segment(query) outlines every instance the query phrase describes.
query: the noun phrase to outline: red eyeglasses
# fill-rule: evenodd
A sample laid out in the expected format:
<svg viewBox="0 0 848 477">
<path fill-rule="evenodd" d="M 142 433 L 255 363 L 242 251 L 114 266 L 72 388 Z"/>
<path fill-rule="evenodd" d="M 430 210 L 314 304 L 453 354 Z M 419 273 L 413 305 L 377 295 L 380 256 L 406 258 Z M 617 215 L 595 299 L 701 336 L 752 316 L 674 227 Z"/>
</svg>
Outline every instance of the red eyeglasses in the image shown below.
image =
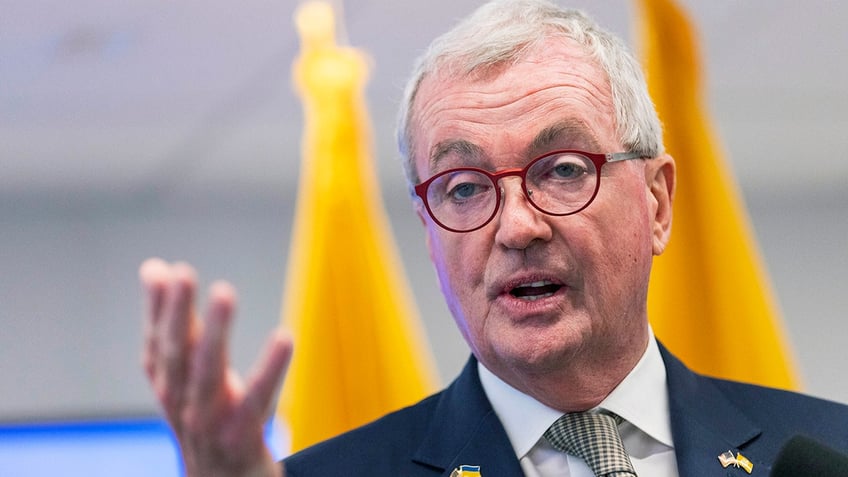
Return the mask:
<svg viewBox="0 0 848 477">
<path fill-rule="evenodd" d="M 541 212 L 555 216 L 564 216 L 577 213 L 586 208 L 596 197 L 600 184 L 600 169 L 607 163 L 635 159 L 648 158 L 638 152 L 626 152 L 600 154 L 574 150 L 555 150 L 533 160 L 523 168 L 510 168 L 493 173 L 477 168 L 454 168 L 439 173 L 414 187 L 416 195 L 420 197 L 433 220 L 444 229 L 459 233 L 470 232 L 483 227 L 493 219 L 499 209 L 502 194 L 498 182 L 507 176 L 519 176 L 522 180 L 522 188 L 530 203 Z"/>
</svg>

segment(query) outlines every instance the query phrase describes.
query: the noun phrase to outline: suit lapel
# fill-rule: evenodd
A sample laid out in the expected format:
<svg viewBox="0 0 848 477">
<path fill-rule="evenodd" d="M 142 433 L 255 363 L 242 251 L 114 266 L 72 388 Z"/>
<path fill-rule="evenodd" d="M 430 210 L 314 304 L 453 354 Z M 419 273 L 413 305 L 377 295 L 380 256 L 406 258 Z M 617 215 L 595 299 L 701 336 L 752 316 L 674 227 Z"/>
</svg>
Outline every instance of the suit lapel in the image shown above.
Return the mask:
<svg viewBox="0 0 848 477">
<path fill-rule="evenodd" d="M 455 468 L 461 465 L 477 465 L 481 467 L 481 476 L 486 477 L 499 477 L 524 476 L 504 429 L 487 399 L 480 383 L 477 371 L 477 361 L 472 357 L 454 383 L 445 390 L 436 407 L 422 443 L 414 454 L 412 459 L 421 464 L 438 469 L 446 476 Z"/>
<path fill-rule="evenodd" d="M 689 477 L 727 475 L 747 475 L 743 469 L 734 468 L 722 469 L 717 456 L 729 450 L 736 454 L 741 448 L 761 434 L 761 430 L 708 379 L 689 370 L 660 344 L 660 350 L 666 366 L 671 424 L 679 475 Z M 754 476 L 761 475 L 768 468 L 754 451 L 745 450 L 744 455 L 754 463 Z"/>
<path fill-rule="evenodd" d="M 670 415 L 679 475 L 689 477 L 746 476 L 745 470 L 733 468 L 722 469 L 717 456 L 729 450 L 736 453 L 761 434 L 761 430 L 708 379 L 690 371 L 660 343 L 659 347 L 666 367 L 669 397 Z M 413 460 L 448 476 L 453 469 L 461 465 L 480 465 L 482 477 L 521 477 L 523 473 L 506 434 L 483 391 L 477 372 L 477 361 L 472 357 L 454 383 L 446 389 L 440 398 L 421 444 L 413 455 Z M 768 468 L 765 458 L 758 455 L 755 448 L 744 449 L 744 455 L 755 464 L 753 476 L 763 476 Z"/>
</svg>

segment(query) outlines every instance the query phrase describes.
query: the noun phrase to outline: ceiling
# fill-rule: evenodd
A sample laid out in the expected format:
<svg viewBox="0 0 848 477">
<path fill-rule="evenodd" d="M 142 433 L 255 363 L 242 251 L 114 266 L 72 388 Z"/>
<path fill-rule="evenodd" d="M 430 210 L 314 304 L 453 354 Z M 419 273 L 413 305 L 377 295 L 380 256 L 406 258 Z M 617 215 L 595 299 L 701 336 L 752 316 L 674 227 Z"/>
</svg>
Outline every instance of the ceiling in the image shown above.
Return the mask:
<svg viewBox="0 0 848 477">
<path fill-rule="evenodd" d="M 287 187 L 299 160 L 300 109 L 289 80 L 289 69 L 299 47 L 291 20 L 296 0 L 188 1 L 153 0 L 120 2 L 101 0 L 50 1 L 40 0 L 2 0 L 0 6 L 0 184 L 3 197 L 121 195 L 165 187 L 204 193 L 224 189 L 248 194 Z M 685 2 L 702 36 L 710 110 L 743 187 L 750 191 L 803 187 L 842 187 L 848 180 L 845 152 L 848 148 L 848 34 L 843 22 L 848 16 L 848 2 L 770 0 Z M 373 60 L 373 74 L 368 90 L 381 166 L 399 180 L 399 167 L 395 167 L 392 135 L 394 112 L 411 61 L 436 34 L 480 3 L 468 0 L 402 2 L 397 0 L 345 0 L 343 16 L 348 42 L 367 51 Z M 586 10 L 604 25 L 630 40 L 633 5 L 627 0 L 577 1 L 569 4 Z"/>
</svg>

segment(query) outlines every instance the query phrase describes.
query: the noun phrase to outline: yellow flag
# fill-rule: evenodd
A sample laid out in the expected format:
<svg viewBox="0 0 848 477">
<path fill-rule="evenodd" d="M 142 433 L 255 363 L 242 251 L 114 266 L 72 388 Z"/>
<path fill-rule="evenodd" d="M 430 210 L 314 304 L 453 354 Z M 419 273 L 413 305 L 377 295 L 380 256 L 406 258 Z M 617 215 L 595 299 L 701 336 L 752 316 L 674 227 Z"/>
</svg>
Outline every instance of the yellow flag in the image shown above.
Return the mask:
<svg viewBox="0 0 848 477">
<path fill-rule="evenodd" d="M 649 89 L 664 125 L 666 147 L 677 163 L 677 190 L 675 195 L 672 239 L 665 253 L 656 260 L 649 292 L 649 315 L 657 336 L 690 366 L 699 372 L 727 378 L 790 389 L 797 386 L 795 367 L 784 334 L 782 324 L 742 201 L 729 166 L 724 160 L 707 119 L 703 99 L 699 53 L 692 27 L 684 11 L 671 0 L 637 0 L 641 44 Z"/>
<path fill-rule="evenodd" d="M 371 132 L 363 92 L 369 74 L 364 54 L 352 48 L 337 46 L 334 37 L 335 24 L 333 10 L 327 3 L 313 1 L 300 5 L 294 21 L 301 37 L 301 52 L 293 67 L 293 79 L 303 106 L 305 123 L 299 191 L 286 280 L 283 319 L 292 332 L 295 342 L 294 356 L 279 407 L 291 431 L 293 452 L 417 401 L 433 390 L 437 380 L 425 335 L 419 324 L 382 205 L 371 148 Z"/>
</svg>

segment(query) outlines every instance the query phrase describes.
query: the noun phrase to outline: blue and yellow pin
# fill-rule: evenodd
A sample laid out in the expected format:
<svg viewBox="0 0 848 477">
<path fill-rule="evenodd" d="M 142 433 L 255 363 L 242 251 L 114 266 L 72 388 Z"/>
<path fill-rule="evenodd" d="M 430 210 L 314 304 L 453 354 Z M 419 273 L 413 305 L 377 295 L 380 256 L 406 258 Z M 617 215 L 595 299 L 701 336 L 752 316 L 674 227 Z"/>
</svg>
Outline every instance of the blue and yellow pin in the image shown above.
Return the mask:
<svg viewBox="0 0 848 477">
<path fill-rule="evenodd" d="M 466 465 L 462 465 L 454 469 L 450 477 L 482 477 L 480 470 L 480 466 Z"/>
<path fill-rule="evenodd" d="M 732 451 L 728 450 L 717 457 L 724 469 L 732 465 L 744 469 L 749 474 L 751 474 L 753 469 L 753 463 L 740 453 L 737 453 L 735 457 Z"/>
</svg>

